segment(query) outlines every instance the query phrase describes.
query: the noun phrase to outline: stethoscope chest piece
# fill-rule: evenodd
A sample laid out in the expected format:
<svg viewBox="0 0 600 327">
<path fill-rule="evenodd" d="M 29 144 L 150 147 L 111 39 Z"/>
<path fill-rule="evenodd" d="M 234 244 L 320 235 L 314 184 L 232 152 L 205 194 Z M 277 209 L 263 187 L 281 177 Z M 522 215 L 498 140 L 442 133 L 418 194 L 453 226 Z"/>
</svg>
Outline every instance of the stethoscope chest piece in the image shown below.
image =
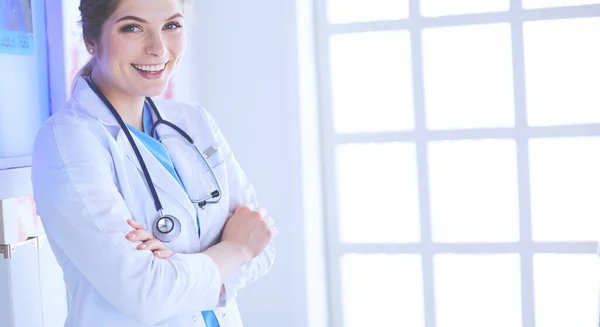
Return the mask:
<svg viewBox="0 0 600 327">
<path fill-rule="evenodd" d="M 166 214 L 157 219 L 153 225 L 152 231 L 154 236 L 159 240 L 166 243 L 170 242 L 178 237 L 181 232 L 181 225 L 179 220 L 175 217 L 171 215 Z"/>
</svg>

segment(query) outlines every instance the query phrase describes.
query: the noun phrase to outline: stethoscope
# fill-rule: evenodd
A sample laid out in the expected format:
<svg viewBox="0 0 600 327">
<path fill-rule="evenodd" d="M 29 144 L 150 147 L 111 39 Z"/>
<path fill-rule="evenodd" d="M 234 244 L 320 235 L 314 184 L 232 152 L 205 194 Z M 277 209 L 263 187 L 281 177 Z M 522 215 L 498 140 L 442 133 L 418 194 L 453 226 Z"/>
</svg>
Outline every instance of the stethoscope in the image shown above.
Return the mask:
<svg viewBox="0 0 600 327">
<path fill-rule="evenodd" d="M 170 242 L 177 238 L 181 232 L 181 223 L 175 216 L 165 213 L 145 163 L 135 142 L 129 130 L 120 116 L 114 107 L 96 86 L 89 77 L 85 79 L 90 87 L 100 98 L 108 108 L 116 119 L 127 137 L 129 142 L 133 149 L 142 169 L 145 179 L 153 196 L 155 207 L 159 214 L 159 218 L 153 223 L 152 230 L 154 237 L 163 242 Z M 214 171 L 203 154 L 190 136 L 183 130 L 174 124 L 168 121 L 163 119 L 154 102 L 150 97 L 146 97 L 146 100 L 150 105 L 157 119 L 153 124 L 150 131 L 150 136 L 155 137 L 155 129 L 161 124 L 167 125 L 176 131 L 188 141 L 192 145 L 209 169 L 217 188 L 208 195 L 200 199 L 190 199 L 192 203 L 198 204 L 199 208 L 202 209 L 208 204 L 215 204 L 219 202 L 221 198 L 221 187 L 218 179 Z"/>
</svg>

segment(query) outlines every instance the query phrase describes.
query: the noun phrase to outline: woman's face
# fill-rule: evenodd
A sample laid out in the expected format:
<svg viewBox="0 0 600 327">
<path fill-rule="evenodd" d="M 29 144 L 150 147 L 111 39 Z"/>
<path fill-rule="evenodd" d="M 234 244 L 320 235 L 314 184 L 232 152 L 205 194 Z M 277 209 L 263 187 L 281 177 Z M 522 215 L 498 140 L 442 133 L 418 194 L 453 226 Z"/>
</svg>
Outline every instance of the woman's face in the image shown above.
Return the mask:
<svg viewBox="0 0 600 327">
<path fill-rule="evenodd" d="M 186 40 L 184 28 L 183 7 L 181 0 L 162 0 L 158 1 L 136 0 L 120 0 L 116 10 L 103 25 L 100 39 L 95 43 L 96 61 L 94 68 L 94 78 L 99 77 L 105 86 L 116 89 L 134 96 L 156 96 L 163 93 L 185 50 Z"/>
</svg>

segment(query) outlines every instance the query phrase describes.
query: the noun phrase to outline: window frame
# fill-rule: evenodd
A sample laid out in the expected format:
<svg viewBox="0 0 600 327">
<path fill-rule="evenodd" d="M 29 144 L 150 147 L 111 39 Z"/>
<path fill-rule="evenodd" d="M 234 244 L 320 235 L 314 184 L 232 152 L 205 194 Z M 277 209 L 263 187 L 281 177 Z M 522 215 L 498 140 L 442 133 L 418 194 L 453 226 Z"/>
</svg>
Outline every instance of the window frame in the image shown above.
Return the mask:
<svg viewBox="0 0 600 327">
<path fill-rule="evenodd" d="M 344 319 L 340 264 L 341 257 L 348 253 L 372 254 L 377 253 L 402 254 L 420 254 L 422 259 L 425 327 L 436 327 L 435 291 L 433 259 L 435 254 L 455 253 L 466 254 L 520 253 L 521 299 L 522 326 L 535 326 L 535 306 L 533 276 L 533 256 L 538 253 L 569 254 L 596 254 L 597 243 L 592 241 L 580 242 L 534 242 L 532 238 L 530 185 L 529 142 L 530 138 L 593 136 L 600 136 L 600 124 L 582 124 L 558 126 L 527 126 L 523 23 L 532 21 L 595 17 L 600 17 L 600 4 L 595 4 L 553 8 L 523 9 L 521 0 L 510 0 L 509 11 L 436 17 L 421 17 L 419 0 L 409 0 L 409 18 L 398 20 L 363 22 L 343 24 L 329 24 L 327 12 L 327 0 L 316 0 L 315 5 L 316 53 L 322 140 L 324 200 L 330 316 L 330 326 L 344 326 Z M 425 104 L 422 51 L 422 29 L 434 27 L 448 27 L 495 23 L 510 23 L 511 33 L 514 92 L 514 126 L 506 128 L 484 128 L 457 130 L 427 130 L 425 122 Z M 516 242 L 498 243 L 436 243 L 432 241 L 428 164 L 428 142 L 440 140 L 469 140 L 484 138 L 516 140 L 520 239 Z M 337 194 L 335 149 L 339 145 L 350 143 L 388 142 L 405 141 L 416 143 L 420 203 L 421 241 L 416 243 L 392 244 L 344 244 L 338 239 L 339 215 Z M 415 128 L 410 131 L 371 133 L 338 134 L 334 129 L 330 67 L 329 37 L 338 34 L 397 30 L 409 30 L 411 40 L 411 54 L 413 70 L 414 117 Z"/>
</svg>

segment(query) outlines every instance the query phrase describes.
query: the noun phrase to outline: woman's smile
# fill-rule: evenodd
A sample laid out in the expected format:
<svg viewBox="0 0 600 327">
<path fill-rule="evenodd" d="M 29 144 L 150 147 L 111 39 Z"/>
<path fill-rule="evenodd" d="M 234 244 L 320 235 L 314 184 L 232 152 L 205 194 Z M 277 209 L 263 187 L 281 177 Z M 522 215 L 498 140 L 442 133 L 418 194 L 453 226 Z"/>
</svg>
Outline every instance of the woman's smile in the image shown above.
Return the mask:
<svg viewBox="0 0 600 327">
<path fill-rule="evenodd" d="M 143 77 L 147 79 L 156 79 L 161 78 L 167 66 L 168 62 L 160 64 L 131 64 L 132 67 Z"/>
</svg>

